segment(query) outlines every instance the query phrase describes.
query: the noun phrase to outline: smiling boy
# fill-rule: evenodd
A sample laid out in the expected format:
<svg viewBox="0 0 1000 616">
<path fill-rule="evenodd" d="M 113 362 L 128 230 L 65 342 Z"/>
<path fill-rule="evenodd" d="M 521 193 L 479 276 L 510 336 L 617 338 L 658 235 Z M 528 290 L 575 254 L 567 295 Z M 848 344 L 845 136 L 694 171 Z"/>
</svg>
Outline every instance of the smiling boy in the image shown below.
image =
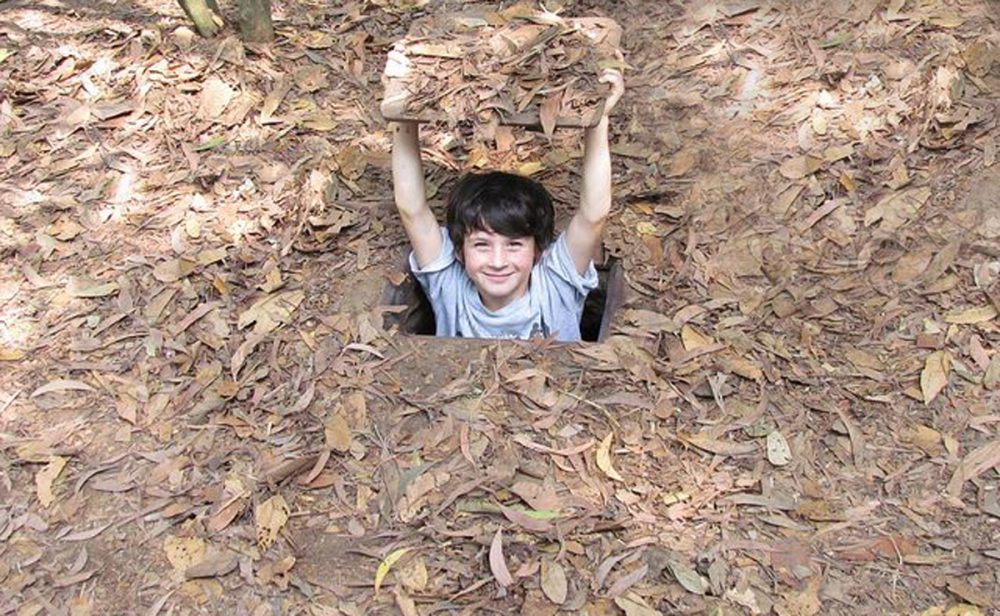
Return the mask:
<svg viewBox="0 0 1000 616">
<path fill-rule="evenodd" d="M 539 182 L 514 174 L 499 172 L 464 175 L 447 200 L 446 227 L 442 229 L 426 201 L 417 122 L 394 122 L 392 160 L 395 203 L 412 249 L 409 258 L 410 268 L 426 293 L 434 311 L 437 335 L 485 338 L 528 338 L 538 335 L 574 342 L 580 339 L 579 323 L 586 295 L 599 284 L 592 258 L 598 251 L 611 203 L 611 165 L 608 141 L 608 115 L 623 93 L 624 85 L 620 71 L 606 70 L 600 80 L 611 85 L 603 116 L 596 125 L 585 130 L 580 204 L 566 230 L 554 239 L 554 214 L 551 196 Z M 406 71 L 406 58 L 391 52 L 386 71 Z"/>
</svg>

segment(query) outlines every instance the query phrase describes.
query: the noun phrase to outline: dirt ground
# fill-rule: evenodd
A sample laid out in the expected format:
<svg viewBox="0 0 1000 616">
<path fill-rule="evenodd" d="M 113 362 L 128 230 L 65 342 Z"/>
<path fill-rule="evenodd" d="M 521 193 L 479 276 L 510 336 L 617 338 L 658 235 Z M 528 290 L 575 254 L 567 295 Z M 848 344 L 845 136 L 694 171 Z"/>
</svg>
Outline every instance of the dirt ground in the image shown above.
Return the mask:
<svg viewBox="0 0 1000 616">
<path fill-rule="evenodd" d="M 177 4 L 164 1 L 5 1 L 0 9 L 0 614 L 556 614 L 861 614 L 980 615 L 1000 610 L 1000 164 L 1000 5 L 994 0 L 836 0 L 797 2 L 564 1 L 560 14 L 612 16 L 624 27 L 627 91 L 612 120 L 616 203 L 605 246 L 625 267 L 626 295 L 609 338 L 600 344 L 439 340 L 387 331 L 383 291 L 398 275 L 406 241 L 393 211 L 387 128 L 378 111 L 384 54 L 416 18 L 438 11 L 498 11 L 498 4 L 433 0 L 275 1 L 276 42 L 244 46 L 229 28 L 213 41 L 194 36 Z M 518 132 L 512 148 L 463 124 L 423 128 L 429 190 L 436 209 L 459 173 L 471 167 L 529 170 L 550 188 L 564 218 L 577 200 L 580 131 Z"/>
</svg>

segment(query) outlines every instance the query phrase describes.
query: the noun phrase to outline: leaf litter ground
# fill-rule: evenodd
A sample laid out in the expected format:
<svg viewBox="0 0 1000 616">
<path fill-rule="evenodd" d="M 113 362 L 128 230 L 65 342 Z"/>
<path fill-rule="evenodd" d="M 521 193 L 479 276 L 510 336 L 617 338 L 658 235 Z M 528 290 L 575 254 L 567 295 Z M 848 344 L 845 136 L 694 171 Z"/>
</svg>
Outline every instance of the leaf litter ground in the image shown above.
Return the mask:
<svg viewBox="0 0 1000 616">
<path fill-rule="evenodd" d="M 377 111 L 385 53 L 414 20 L 453 6 L 421 2 L 275 3 L 278 40 L 269 48 L 245 47 L 235 39 L 197 40 L 173 3 L 87 4 L 6 2 L 0 21 L 2 241 L 0 373 L 0 610 L 4 613 L 398 613 L 779 614 L 987 614 L 998 607 L 1000 307 L 1000 168 L 996 164 L 1000 63 L 995 2 L 841 0 L 821 3 L 565 3 L 567 15 L 613 17 L 624 29 L 628 89 L 614 120 L 616 210 L 605 244 L 624 263 L 629 292 L 610 339 L 598 346 L 438 341 L 383 331 L 382 288 L 398 276 L 405 242 L 392 210 L 387 135 Z M 560 130 L 551 140 L 517 128 L 459 125 L 424 129 L 429 188 L 436 205 L 463 168 L 501 167 L 533 174 L 551 187 L 564 218 L 576 199 L 579 134 Z"/>
</svg>

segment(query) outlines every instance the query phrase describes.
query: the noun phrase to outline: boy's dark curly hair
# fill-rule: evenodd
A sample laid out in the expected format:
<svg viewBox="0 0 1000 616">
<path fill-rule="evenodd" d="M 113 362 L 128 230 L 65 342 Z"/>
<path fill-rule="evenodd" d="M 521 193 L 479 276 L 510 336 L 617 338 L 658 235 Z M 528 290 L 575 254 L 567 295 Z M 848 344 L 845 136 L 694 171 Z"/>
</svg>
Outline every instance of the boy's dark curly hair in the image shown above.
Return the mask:
<svg viewBox="0 0 1000 616">
<path fill-rule="evenodd" d="M 550 244 L 554 237 L 554 210 L 551 196 L 541 183 L 522 176 L 504 172 L 495 171 L 481 174 L 465 174 L 448 197 L 446 220 L 450 238 L 460 254 L 465 235 L 475 230 L 490 231 L 509 237 L 533 237 L 539 254 Z"/>
</svg>

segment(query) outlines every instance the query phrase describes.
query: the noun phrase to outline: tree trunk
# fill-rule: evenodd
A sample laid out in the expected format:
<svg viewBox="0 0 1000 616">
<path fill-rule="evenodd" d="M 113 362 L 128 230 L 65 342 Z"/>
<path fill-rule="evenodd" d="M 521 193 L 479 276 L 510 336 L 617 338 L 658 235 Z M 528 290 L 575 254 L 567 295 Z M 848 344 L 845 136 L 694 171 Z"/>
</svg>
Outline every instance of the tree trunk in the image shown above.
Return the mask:
<svg viewBox="0 0 1000 616">
<path fill-rule="evenodd" d="M 270 0 L 238 0 L 240 29 L 244 42 L 257 43 L 267 43 L 273 40 L 274 34 L 272 21 Z"/>
<path fill-rule="evenodd" d="M 178 0 L 182 8 L 194 24 L 199 34 L 204 37 L 213 37 L 219 30 L 223 23 L 218 7 L 215 0 Z"/>
</svg>

